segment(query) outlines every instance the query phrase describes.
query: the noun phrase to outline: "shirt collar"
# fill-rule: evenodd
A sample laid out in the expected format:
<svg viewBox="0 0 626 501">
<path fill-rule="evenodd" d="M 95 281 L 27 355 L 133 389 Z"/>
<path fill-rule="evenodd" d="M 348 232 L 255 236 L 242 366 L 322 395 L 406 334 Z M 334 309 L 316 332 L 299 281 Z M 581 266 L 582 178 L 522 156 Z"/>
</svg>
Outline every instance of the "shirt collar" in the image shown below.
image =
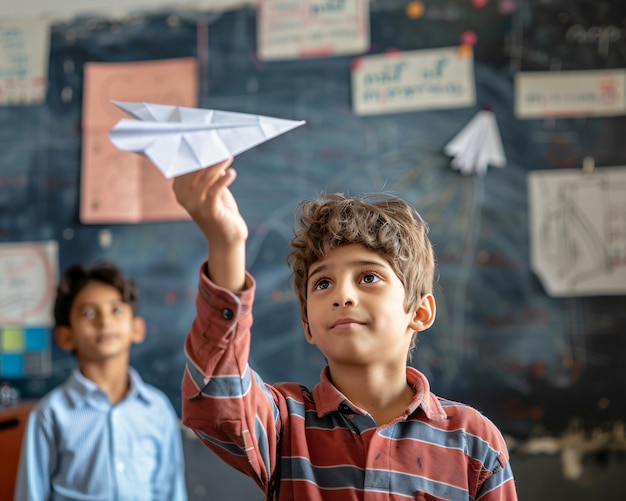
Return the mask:
<svg viewBox="0 0 626 501">
<path fill-rule="evenodd" d="M 94 403 L 103 401 L 110 404 L 107 398 L 97 384 L 83 375 L 77 366 L 72 372 L 66 383 L 67 396 L 71 405 L 75 407 L 79 407 L 90 403 Z M 147 406 L 151 404 L 150 393 L 142 379 L 136 371 L 130 366 L 128 369 L 130 380 L 130 388 L 124 400 L 135 399 L 142 401 Z"/>
<path fill-rule="evenodd" d="M 141 399 L 147 405 L 151 404 L 151 394 L 148 390 L 147 385 L 143 381 L 139 374 L 131 367 L 129 367 L 130 387 L 128 397 L 135 397 Z"/>
<path fill-rule="evenodd" d="M 415 393 L 414 397 L 409 405 L 405 414 L 407 417 L 414 413 L 417 409 L 421 409 L 427 418 L 434 421 L 444 420 L 448 417 L 436 396 L 430 392 L 430 387 L 427 378 L 420 372 L 414 368 L 407 366 L 406 371 L 408 384 L 412 387 Z M 322 371 L 320 377 L 320 382 L 314 388 L 312 393 L 317 412 L 320 418 L 330 413 L 338 411 L 340 405 L 347 405 L 357 414 L 364 414 L 365 412 L 350 402 L 332 383 L 329 376 L 329 368 L 327 365 Z"/>
</svg>

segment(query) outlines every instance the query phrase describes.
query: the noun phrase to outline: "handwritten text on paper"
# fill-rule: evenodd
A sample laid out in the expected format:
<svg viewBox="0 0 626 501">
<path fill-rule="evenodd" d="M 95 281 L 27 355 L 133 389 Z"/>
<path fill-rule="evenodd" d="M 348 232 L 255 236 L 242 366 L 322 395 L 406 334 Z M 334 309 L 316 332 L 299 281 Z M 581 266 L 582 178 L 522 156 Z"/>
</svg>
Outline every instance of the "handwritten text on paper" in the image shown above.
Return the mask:
<svg viewBox="0 0 626 501">
<path fill-rule="evenodd" d="M 353 107 L 356 114 L 362 115 L 419 110 L 471 106 L 475 101 L 475 89 L 473 67 L 473 59 L 470 53 L 454 48 L 448 48 L 394 53 L 362 57 L 354 64 L 352 75 Z"/>
<path fill-rule="evenodd" d="M 626 70 L 600 70 L 557 72 L 521 72 L 516 74 L 515 81 L 515 110 L 517 118 L 579 117 L 592 116 L 613 116 L 626 114 L 626 101 L 625 97 L 626 83 Z"/>
<path fill-rule="evenodd" d="M 259 58 L 265 60 L 293 59 L 308 57 L 326 57 L 345 54 L 361 54 L 369 48 L 369 3 L 361 0 L 312 0 L 308 2 L 289 0 L 261 0 L 258 4 L 259 18 L 257 31 Z"/>
<path fill-rule="evenodd" d="M 49 21 L 38 19 L 0 19 L 0 105 L 35 104 L 40 104 L 44 101 L 47 87 L 47 78 L 49 54 Z"/>
</svg>

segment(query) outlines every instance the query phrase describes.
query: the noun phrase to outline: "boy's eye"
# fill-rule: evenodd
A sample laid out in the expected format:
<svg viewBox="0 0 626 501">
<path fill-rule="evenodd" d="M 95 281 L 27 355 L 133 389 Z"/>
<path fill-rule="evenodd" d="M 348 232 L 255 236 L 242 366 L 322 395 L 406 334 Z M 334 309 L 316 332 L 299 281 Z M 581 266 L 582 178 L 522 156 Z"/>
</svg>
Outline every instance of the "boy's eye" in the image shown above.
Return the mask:
<svg viewBox="0 0 626 501">
<path fill-rule="evenodd" d="M 95 319 L 96 315 L 96 314 L 95 310 L 84 310 L 82 314 L 83 317 L 87 319 L 91 320 Z"/>
<path fill-rule="evenodd" d="M 363 275 L 362 280 L 365 283 L 374 283 L 381 280 L 380 279 L 377 275 L 376 275 L 372 273 L 367 273 Z"/>
<path fill-rule="evenodd" d="M 113 314 L 117 316 L 122 315 L 123 313 L 123 309 L 120 307 L 117 307 L 113 308 Z"/>
<path fill-rule="evenodd" d="M 314 288 L 317 290 L 324 290 L 330 288 L 331 284 L 329 280 L 323 279 L 322 279 L 318 281 L 315 284 Z"/>
</svg>

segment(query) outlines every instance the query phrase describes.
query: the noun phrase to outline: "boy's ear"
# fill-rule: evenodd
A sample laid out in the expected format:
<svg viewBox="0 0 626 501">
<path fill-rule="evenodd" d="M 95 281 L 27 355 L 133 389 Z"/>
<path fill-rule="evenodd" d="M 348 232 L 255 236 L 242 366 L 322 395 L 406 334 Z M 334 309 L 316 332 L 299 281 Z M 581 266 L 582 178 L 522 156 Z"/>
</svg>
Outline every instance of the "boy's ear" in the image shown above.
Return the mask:
<svg viewBox="0 0 626 501">
<path fill-rule="evenodd" d="M 54 330 L 55 341 L 59 347 L 65 351 L 73 351 L 75 348 L 75 344 L 72 333 L 72 329 L 68 326 L 57 326 Z"/>
<path fill-rule="evenodd" d="M 311 334 L 310 331 L 308 322 L 306 320 L 302 319 L 302 323 L 305 335 L 307 342 L 313 345 L 315 345 L 315 343 Z"/>
<path fill-rule="evenodd" d="M 144 319 L 138 315 L 133 318 L 133 323 L 132 327 L 133 331 L 132 341 L 138 344 L 144 341 L 146 333 L 146 324 Z"/>
<path fill-rule="evenodd" d="M 436 306 L 433 294 L 430 293 L 423 296 L 416 310 L 410 326 L 415 331 L 420 332 L 429 328 L 434 322 L 436 315 Z"/>
</svg>

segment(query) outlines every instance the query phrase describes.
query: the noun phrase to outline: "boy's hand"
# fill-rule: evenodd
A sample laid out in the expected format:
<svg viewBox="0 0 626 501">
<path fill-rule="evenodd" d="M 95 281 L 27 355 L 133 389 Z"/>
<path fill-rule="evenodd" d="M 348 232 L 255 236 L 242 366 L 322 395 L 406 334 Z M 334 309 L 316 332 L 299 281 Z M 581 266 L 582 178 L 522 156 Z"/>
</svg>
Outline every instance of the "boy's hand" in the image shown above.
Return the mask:
<svg viewBox="0 0 626 501">
<path fill-rule="evenodd" d="M 222 162 L 175 178 L 173 184 L 173 189 L 177 200 L 189 214 L 205 235 L 211 246 L 215 244 L 219 246 L 239 243 L 246 240 L 248 233 L 247 225 L 240 213 L 234 197 L 228 187 L 236 180 L 236 173 L 233 169 L 229 168 L 233 161 L 232 157 Z"/>
<path fill-rule="evenodd" d="M 236 178 L 236 172 L 230 168 L 234 158 L 230 158 L 222 162 L 203 169 L 176 177 L 173 182 L 173 189 L 178 203 L 187 211 L 206 237 L 209 245 L 209 275 L 218 285 L 233 290 L 241 290 L 245 284 L 245 242 L 248 236 L 248 227 L 239 210 L 236 201 L 229 188 Z"/>
</svg>

